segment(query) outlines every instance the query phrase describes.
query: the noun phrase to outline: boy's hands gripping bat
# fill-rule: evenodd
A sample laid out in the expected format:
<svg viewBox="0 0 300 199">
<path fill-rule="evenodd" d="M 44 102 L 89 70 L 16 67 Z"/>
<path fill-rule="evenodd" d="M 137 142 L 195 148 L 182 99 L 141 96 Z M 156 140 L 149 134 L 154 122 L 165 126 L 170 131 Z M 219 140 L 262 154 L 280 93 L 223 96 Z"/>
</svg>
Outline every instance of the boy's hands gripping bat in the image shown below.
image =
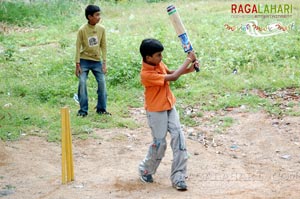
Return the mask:
<svg viewBox="0 0 300 199">
<path fill-rule="evenodd" d="M 181 41 L 184 52 L 188 53 L 194 50 L 193 49 L 193 48 L 187 34 L 183 24 L 179 15 L 175 7 L 176 6 L 171 5 L 167 7 L 167 11 L 173 25 L 178 36 Z M 199 68 L 198 64 L 194 64 L 194 69 L 195 67 L 196 72 L 199 72 Z"/>
</svg>

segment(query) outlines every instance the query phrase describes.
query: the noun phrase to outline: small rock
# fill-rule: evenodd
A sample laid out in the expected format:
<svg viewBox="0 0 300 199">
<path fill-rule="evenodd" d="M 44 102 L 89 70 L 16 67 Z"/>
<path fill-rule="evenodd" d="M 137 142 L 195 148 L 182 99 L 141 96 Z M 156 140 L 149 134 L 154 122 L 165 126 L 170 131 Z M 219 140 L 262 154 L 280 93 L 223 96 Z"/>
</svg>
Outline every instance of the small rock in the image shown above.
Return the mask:
<svg viewBox="0 0 300 199">
<path fill-rule="evenodd" d="M 75 187 L 73 188 L 79 189 L 84 188 L 84 185 L 82 184 L 78 184 L 73 186 Z"/>
<path fill-rule="evenodd" d="M 129 145 L 125 147 L 128 149 L 126 150 L 133 151 L 132 147 L 133 146 Z"/>
<path fill-rule="evenodd" d="M 8 103 L 3 106 L 4 108 L 8 108 L 12 106 L 12 103 Z"/>
<path fill-rule="evenodd" d="M 5 196 L 7 196 L 12 194 L 15 192 L 12 190 L 4 190 L 0 191 L 0 197 Z"/>
<path fill-rule="evenodd" d="M 245 105 L 241 105 L 240 108 L 241 109 L 245 110 L 246 108 L 246 106 Z"/>
<path fill-rule="evenodd" d="M 199 152 L 194 152 L 194 155 L 199 155 Z"/>
<path fill-rule="evenodd" d="M 143 109 L 139 111 L 142 113 L 140 114 L 145 114 L 145 110 Z"/>
<path fill-rule="evenodd" d="M 233 144 L 233 146 L 232 144 L 230 148 L 233 150 L 237 149 L 239 147 L 235 144 Z"/>
<path fill-rule="evenodd" d="M 194 130 L 193 128 L 188 128 L 187 131 L 189 134 L 193 134 Z"/>
<path fill-rule="evenodd" d="M 233 153 L 232 158 L 237 159 L 239 158 L 234 154 Z"/>
<path fill-rule="evenodd" d="M 284 159 L 288 160 L 291 159 L 291 155 L 287 154 L 283 155 L 282 154 L 281 158 Z"/>
</svg>

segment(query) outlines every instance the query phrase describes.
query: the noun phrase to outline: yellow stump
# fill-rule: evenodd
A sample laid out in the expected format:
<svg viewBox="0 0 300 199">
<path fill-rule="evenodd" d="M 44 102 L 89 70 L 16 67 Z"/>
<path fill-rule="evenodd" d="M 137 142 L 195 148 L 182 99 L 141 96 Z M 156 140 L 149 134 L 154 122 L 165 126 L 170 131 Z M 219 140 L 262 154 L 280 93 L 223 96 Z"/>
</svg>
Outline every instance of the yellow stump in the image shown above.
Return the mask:
<svg viewBox="0 0 300 199">
<path fill-rule="evenodd" d="M 68 182 L 73 181 L 74 179 L 73 159 L 72 150 L 72 139 L 70 129 L 70 119 L 69 108 L 65 107 L 63 107 L 62 109 L 61 107 L 62 126 L 61 139 L 62 159 L 61 164 L 62 162 L 62 183 L 65 184 Z"/>
</svg>

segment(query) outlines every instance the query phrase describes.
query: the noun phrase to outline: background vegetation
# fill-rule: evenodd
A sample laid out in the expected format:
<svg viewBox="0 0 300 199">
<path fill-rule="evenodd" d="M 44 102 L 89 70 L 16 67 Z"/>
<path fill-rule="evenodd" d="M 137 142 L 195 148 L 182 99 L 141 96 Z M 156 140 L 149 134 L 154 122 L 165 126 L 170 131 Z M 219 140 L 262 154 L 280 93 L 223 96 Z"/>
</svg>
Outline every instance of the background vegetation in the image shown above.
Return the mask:
<svg viewBox="0 0 300 199">
<path fill-rule="evenodd" d="M 271 114 L 282 114 L 299 115 L 299 112 L 282 112 L 275 103 L 267 98 L 262 98 L 250 91 L 259 90 L 269 93 L 284 88 L 295 88 L 295 92 L 299 95 L 300 75 L 299 65 L 300 47 L 299 11 L 295 0 L 289 2 L 294 5 L 292 18 L 279 19 L 284 25 L 295 21 L 296 29 L 271 37 L 257 38 L 248 36 L 243 31 L 227 31 L 223 24 L 238 26 L 248 20 L 243 18 L 231 18 L 229 1 L 187 1 L 183 0 L 173 1 L 138 0 L 124 1 L 72 1 L 55 0 L 51 1 L 36 1 L 29 3 L 18 1 L 0 1 L 0 140 L 17 140 L 23 135 L 32 135 L 45 136 L 50 141 L 60 140 L 60 107 L 70 106 L 72 131 L 73 135 L 82 138 L 91 137 L 95 128 L 114 128 L 118 127 L 135 128 L 140 125 L 130 118 L 129 107 L 143 107 L 143 89 L 139 82 L 139 73 L 141 62 L 138 48 L 142 39 L 149 37 L 158 38 L 165 45 L 164 61 L 170 68 L 175 69 L 183 62 L 185 56 L 166 12 L 166 7 L 171 3 L 177 6 L 201 63 L 201 72 L 182 77 L 171 85 L 178 100 L 177 105 L 179 111 L 184 111 L 186 107 L 196 107 L 199 111 L 193 117 L 181 115 L 183 123 L 190 126 L 197 125 L 196 117 L 201 117 L 204 111 L 215 111 L 233 107 L 245 106 L 249 112 L 264 109 Z M 90 103 L 89 117 L 84 118 L 75 117 L 79 107 L 72 98 L 77 89 L 78 81 L 74 74 L 74 58 L 76 34 L 79 27 L 86 22 L 84 15 L 84 9 L 88 3 L 99 4 L 102 10 L 102 24 L 106 27 L 108 40 L 108 73 L 107 77 L 108 95 L 108 111 L 112 112 L 113 117 L 98 116 L 92 111 L 97 99 L 95 81 L 91 75 L 88 88 Z M 261 26 L 266 26 L 275 19 L 258 19 Z M 237 69 L 238 73 L 233 75 L 233 69 Z M 300 105 L 291 103 L 291 107 Z M 225 118 L 230 124 L 231 118 Z"/>
</svg>

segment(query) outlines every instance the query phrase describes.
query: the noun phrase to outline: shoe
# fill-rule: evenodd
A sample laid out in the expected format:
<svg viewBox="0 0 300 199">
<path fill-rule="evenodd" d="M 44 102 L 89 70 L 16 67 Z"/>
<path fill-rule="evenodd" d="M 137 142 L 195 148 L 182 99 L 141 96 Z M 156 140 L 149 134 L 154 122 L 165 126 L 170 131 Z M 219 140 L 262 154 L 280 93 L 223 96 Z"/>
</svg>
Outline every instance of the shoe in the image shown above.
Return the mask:
<svg viewBox="0 0 300 199">
<path fill-rule="evenodd" d="M 173 187 L 178 190 L 181 191 L 186 191 L 187 190 L 187 186 L 185 182 L 184 181 L 180 181 L 175 184 L 173 184 Z"/>
<path fill-rule="evenodd" d="M 97 114 L 102 115 L 106 115 L 111 116 L 112 114 L 106 111 L 96 111 Z"/>
<path fill-rule="evenodd" d="M 83 117 L 85 117 L 89 114 L 85 113 L 82 113 L 78 112 L 77 115 L 78 116 Z"/>
<path fill-rule="evenodd" d="M 140 178 L 141 181 L 145 183 L 153 183 L 153 180 L 152 175 L 141 175 Z"/>
</svg>

